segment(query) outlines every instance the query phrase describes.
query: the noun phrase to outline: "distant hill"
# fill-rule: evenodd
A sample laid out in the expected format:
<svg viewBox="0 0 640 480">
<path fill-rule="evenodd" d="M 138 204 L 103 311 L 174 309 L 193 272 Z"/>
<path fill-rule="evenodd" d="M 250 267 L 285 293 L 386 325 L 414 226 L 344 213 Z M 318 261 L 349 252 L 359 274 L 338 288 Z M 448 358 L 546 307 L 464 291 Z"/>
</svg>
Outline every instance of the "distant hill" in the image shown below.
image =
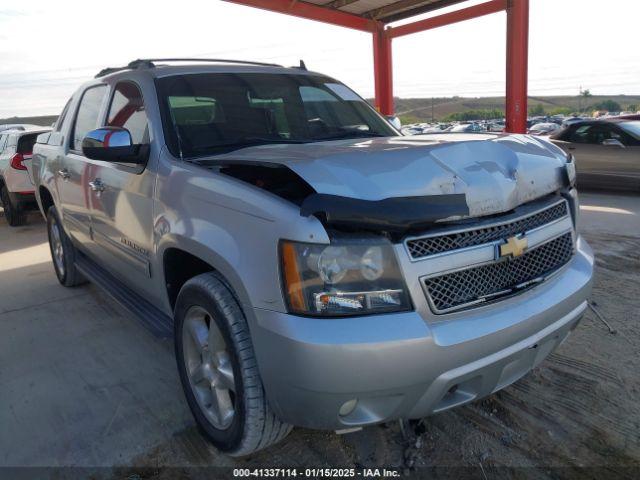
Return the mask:
<svg viewBox="0 0 640 480">
<path fill-rule="evenodd" d="M 505 97 L 450 97 L 448 98 L 395 98 L 396 114 L 402 118 L 403 123 L 424 122 L 431 121 L 432 117 L 436 120 L 440 120 L 452 114 L 473 110 L 505 110 Z M 610 100 L 616 102 L 625 110 L 631 105 L 640 106 L 640 95 L 609 95 L 600 96 L 594 95 L 589 97 L 567 96 L 541 96 L 529 97 L 529 108 L 539 105 L 543 108 L 546 114 L 554 114 L 564 109 L 568 112 L 577 112 L 581 108 L 590 110 L 591 106 Z"/>
<path fill-rule="evenodd" d="M 21 117 L 15 117 L 0 119 L 0 125 L 5 124 L 30 124 L 42 126 L 51 126 L 52 123 L 55 122 L 59 115 L 49 115 L 47 116 Z"/>
</svg>

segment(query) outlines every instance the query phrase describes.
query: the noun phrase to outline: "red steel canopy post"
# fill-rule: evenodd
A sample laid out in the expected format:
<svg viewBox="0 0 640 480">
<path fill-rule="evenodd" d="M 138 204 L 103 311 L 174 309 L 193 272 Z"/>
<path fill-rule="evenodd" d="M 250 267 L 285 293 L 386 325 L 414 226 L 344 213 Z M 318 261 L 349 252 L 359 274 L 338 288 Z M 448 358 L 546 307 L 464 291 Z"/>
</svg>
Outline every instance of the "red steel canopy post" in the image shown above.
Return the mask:
<svg viewBox="0 0 640 480">
<path fill-rule="evenodd" d="M 526 133 L 527 127 L 527 93 L 528 71 L 529 0 L 509 0 L 507 11 L 507 45 L 506 86 L 506 131 L 516 133 Z"/>
<path fill-rule="evenodd" d="M 392 42 L 387 30 L 380 24 L 373 34 L 374 69 L 375 91 L 375 105 L 379 112 L 385 115 L 393 115 L 394 111 L 393 90 L 392 55 Z"/>
</svg>

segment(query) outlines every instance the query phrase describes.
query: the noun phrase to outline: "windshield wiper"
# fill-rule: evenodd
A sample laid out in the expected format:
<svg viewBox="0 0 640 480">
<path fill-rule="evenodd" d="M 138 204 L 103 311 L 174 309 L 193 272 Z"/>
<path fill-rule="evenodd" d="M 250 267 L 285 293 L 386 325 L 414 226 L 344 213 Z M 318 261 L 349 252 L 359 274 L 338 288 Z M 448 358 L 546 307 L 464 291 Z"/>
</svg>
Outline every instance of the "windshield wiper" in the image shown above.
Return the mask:
<svg viewBox="0 0 640 480">
<path fill-rule="evenodd" d="M 281 138 L 280 139 L 263 137 L 242 137 L 237 141 L 232 143 L 218 144 L 214 144 L 194 147 L 192 150 L 197 151 L 203 151 L 215 149 L 234 149 L 232 150 L 255 146 L 273 144 L 297 144 L 308 143 L 308 141 L 296 140 Z"/>
<path fill-rule="evenodd" d="M 337 140 L 341 139 L 360 138 L 366 138 L 383 137 L 386 136 L 378 133 L 360 130 L 352 130 L 348 131 L 342 132 L 336 134 L 319 137 L 314 138 L 314 141 Z"/>
</svg>

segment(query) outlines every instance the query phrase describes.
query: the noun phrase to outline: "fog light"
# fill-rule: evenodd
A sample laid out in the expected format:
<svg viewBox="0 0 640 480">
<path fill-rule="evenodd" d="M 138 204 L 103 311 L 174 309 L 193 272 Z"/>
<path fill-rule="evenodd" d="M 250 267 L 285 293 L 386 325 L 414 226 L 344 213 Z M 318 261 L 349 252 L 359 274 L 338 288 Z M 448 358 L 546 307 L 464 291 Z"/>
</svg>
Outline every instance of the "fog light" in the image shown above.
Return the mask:
<svg viewBox="0 0 640 480">
<path fill-rule="evenodd" d="M 339 415 L 344 417 L 348 415 L 354 411 L 357 405 L 358 401 L 357 399 L 353 399 L 346 402 L 341 406 L 339 411 Z"/>
</svg>

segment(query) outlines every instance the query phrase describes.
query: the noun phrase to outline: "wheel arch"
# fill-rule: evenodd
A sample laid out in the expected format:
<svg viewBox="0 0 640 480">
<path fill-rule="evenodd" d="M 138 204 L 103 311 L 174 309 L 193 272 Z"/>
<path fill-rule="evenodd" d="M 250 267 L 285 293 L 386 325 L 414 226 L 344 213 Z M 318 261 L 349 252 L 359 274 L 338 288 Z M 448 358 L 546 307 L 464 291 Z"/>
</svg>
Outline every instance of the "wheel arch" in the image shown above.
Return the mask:
<svg viewBox="0 0 640 480">
<path fill-rule="evenodd" d="M 37 191 L 36 199 L 40 208 L 41 213 L 46 217 L 48 211 L 50 207 L 55 205 L 54 201 L 53 196 L 47 187 L 43 186 L 40 186 Z"/>
<path fill-rule="evenodd" d="M 194 240 L 184 237 L 168 235 L 163 237 L 162 245 L 158 249 L 158 257 L 162 265 L 163 279 L 169 306 L 173 312 L 178 294 L 183 285 L 190 279 L 200 274 L 214 272 L 229 289 L 238 302 L 247 318 L 253 318 L 253 308 L 248 294 L 240 278 L 230 264 L 208 246 Z"/>
</svg>

